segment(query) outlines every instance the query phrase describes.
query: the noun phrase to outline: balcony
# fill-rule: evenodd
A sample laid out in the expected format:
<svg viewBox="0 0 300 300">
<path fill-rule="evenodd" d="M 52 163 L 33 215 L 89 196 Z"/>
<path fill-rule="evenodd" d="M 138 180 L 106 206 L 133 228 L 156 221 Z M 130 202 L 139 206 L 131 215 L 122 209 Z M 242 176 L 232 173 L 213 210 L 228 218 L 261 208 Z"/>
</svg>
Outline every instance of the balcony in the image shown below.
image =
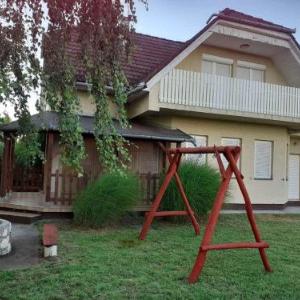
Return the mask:
<svg viewBox="0 0 300 300">
<path fill-rule="evenodd" d="M 276 120 L 292 122 L 300 122 L 300 88 L 297 88 L 235 78 L 231 78 L 203 73 L 174 69 L 163 78 L 160 83 L 159 102 L 159 106 L 162 108 L 218 114 Z"/>
</svg>

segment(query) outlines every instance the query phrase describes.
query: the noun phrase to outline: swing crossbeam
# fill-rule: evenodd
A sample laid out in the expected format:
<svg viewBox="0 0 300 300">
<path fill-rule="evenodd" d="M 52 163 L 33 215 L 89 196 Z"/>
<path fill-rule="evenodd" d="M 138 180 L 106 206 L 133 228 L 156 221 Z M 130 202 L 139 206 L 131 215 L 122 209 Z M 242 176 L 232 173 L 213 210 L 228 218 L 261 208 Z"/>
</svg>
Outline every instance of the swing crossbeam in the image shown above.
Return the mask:
<svg viewBox="0 0 300 300">
<path fill-rule="evenodd" d="M 259 248 L 269 248 L 269 247 L 268 243 L 264 242 L 240 242 L 236 243 L 228 243 L 211 245 L 205 246 L 201 246 L 201 250 L 203 251 L 214 250 L 222 250 L 235 249 L 239 249 L 246 248 L 244 249 Z"/>
<path fill-rule="evenodd" d="M 189 215 L 187 211 L 157 211 L 159 212 L 155 212 L 154 215 L 155 217 L 159 217 L 174 216 L 186 216 L 184 215 L 188 216 Z M 146 215 L 150 214 L 147 211 Z"/>
<path fill-rule="evenodd" d="M 154 217 L 179 216 L 187 216 L 190 220 L 197 236 L 200 232 L 200 227 L 196 219 L 187 197 L 185 193 L 183 185 L 177 172 L 180 165 L 181 159 L 183 154 L 214 154 L 217 160 L 222 180 L 218 191 L 207 223 L 202 241 L 200 245 L 197 257 L 192 270 L 188 278 L 189 283 L 195 283 L 198 279 L 205 264 L 207 252 L 213 250 L 242 249 L 249 249 L 254 248 L 258 249 L 263 264 L 266 271 L 271 272 L 271 268 L 266 255 L 265 249 L 269 247 L 268 243 L 262 240 L 257 226 L 255 220 L 250 198 L 243 181 L 243 176 L 237 166 L 237 162 L 239 158 L 241 149 L 239 146 L 220 146 L 204 147 L 186 148 L 180 147 L 167 149 L 159 142 L 160 146 L 165 153 L 169 161 L 169 166 L 162 184 L 153 202 L 149 212 L 145 213 L 145 220 L 139 238 L 144 241 L 153 221 Z M 248 220 L 255 238 L 255 242 L 243 242 L 216 244 L 211 244 L 211 242 L 228 187 L 234 174 L 244 200 Z M 164 194 L 173 177 L 174 177 L 186 210 L 182 211 L 158 211 L 161 202 Z M 221 153 L 228 162 L 226 170 L 221 159 Z"/>
</svg>

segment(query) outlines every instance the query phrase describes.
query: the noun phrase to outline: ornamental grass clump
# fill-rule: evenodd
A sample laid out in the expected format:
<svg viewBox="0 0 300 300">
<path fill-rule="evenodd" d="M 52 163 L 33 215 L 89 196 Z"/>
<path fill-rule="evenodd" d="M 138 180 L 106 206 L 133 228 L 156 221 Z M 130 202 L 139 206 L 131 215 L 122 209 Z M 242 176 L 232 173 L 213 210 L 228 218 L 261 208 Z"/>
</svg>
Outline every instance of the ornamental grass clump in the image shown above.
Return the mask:
<svg viewBox="0 0 300 300">
<path fill-rule="evenodd" d="M 81 225 L 95 228 L 118 222 L 125 214 L 133 208 L 141 198 L 141 191 L 139 179 L 137 176 L 130 173 L 122 173 L 117 172 L 103 175 L 98 179 L 90 184 L 76 197 L 73 209 L 75 223 Z"/>
<path fill-rule="evenodd" d="M 218 170 L 211 167 L 206 164 L 200 165 L 192 161 L 184 161 L 179 168 L 179 175 L 183 184 L 185 192 L 194 211 L 197 217 L 207 215 L 211 209 L 220 183 L 220 176 Z M 167 210 L 184 210 L 185 208 L 183 202 L 176 185 L 174 178 L 173 178 L 164 196 L 162 203 L 162 209 Z M 181 217 L 176 217 L 172 220 L 178 221 L 185 220 Z"/>
</svg>

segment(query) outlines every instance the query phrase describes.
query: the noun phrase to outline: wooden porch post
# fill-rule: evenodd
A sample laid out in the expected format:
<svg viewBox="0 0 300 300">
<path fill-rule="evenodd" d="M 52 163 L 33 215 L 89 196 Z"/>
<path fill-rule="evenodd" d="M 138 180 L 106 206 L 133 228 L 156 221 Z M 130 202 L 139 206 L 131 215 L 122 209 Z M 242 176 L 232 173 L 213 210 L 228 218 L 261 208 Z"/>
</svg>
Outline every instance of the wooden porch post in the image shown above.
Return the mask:
<svg viewBox="0 0 300 300">
<path fill-rule="evenodd" d="M 3 197 L 7 194 L 6 193 L 10 191 L 12 187 L 12 182 L 13 178 L 12 174 L 13 170 L 13 161 L 14 149 L 13 145 L 14 145 L 13 139 L 9 134 L 5 133 L 4 136 L 4 148 L 2 157 L 1 178 L 0 196 Z"/>
<path fill-rule="evenodd" d="M 166 171 L 167 163 L 167 159 L 168 161 L 166 153 L 162 150 L 161 149 L 163 157 L 162 158 L 162 170 L 165 171 Z M 162 142 L 162 144 L 165 148 L 166 149 L 170 146 L 166 143 L 168 142 Z"/>
<path fill-rule="evenodd" d="M 8 170 L 8 192 L 11 191 L 12 191 L 13 185 L 14 166 L 14 158 L 15 158 L 14 154 L 15 142 L 15 137 L 11 136 L 10 139 L 9 151 Z"/>
<path fill-rule="evenodd" d="M 47 133 L 46 142 L 45 152 L 46 161 L 44 167 L 44 177 L 45 179 L 44 186 L 46 193 L 46 201 L 50 201 L 51 185 L 51 178 L 52 164 L 53 150 L 54 134 L 53 132 L 49 132 Z"/>
</svg>

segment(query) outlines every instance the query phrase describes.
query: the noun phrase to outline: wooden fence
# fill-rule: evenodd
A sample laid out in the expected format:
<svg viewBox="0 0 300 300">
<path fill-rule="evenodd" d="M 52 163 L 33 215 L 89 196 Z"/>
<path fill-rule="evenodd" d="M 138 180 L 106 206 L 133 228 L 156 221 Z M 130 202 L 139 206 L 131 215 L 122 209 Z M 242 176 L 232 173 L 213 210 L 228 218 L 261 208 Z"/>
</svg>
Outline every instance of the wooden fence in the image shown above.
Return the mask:
<svg viewBox="0 0 300 300">
<path fill-rule="evenodd" d="M 54 202 L 55 204 L 66 205 L 71 205 L 76 195 L 87 186 L 87 184 L 95 179 L 91 174 L 84 174 L 83 176 L 79 177 L 73 174 L 62 174 L 57 171 L 51 175 L 50 186 L 51 188 L 47 197 L 48 201 Z M 155 174 L 148 173 L 144 174 L 138 174 L 140 180 L 143 196 L 141 200 L 141 205 L 149 205 L 152 201 L 156 194 L 159 188 L 160 174 Z"/>
<path fill-rule="evenodd" d="M 54 204 L 70 205 L 74 199 L 75 195 L 87 186 L 91 179 L 86 173 L 81 178 L 73 174 L 62 174 L 57 170 L 56 172 L 51 174 L 50 181 L 50 190 L 47 192 L 51 195 L 47 195 L 46 199 L 49 201 L 56 203 Z"/>
<path fill-rule="evenodd" d="M 30 167 L 26 168 L 22 166 L 15 166 L 13 170 L 13 175 L 12 190 L 16 192 L 37 192 L 43 190 L 43 168 L 42 166 L 38 167 Z"/>
<path fill-rule="evenodd" d="M 142 191 L 143 193 L 143 198 L 142 200 L 143 204 L 148 205 L 152 202 L 154 198 L 157 193 L 160 186 L 160 174 L 155 174 L 147 173 L 145 174 L 138 174 L 140 179 Z"/>
</svg>

